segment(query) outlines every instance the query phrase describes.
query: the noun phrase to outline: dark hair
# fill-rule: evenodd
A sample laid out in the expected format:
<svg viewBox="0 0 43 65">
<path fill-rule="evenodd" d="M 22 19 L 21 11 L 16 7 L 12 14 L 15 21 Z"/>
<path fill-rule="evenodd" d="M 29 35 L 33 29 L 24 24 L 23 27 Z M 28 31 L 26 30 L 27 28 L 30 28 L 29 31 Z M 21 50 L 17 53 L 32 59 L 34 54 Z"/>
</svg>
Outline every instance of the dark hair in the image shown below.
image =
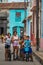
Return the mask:
<svg viewBox="0 0 43 65">
<path fill-rule="evenodd" d="M 28 37 L 29 39 L 29 36 L 25 36 Z"/>
<path fill-rule="evenodd" d="M 22 36 L 20 36 L 20 39 L 24 39 L 24 37 Z"/>
<path fill-rule="evenodd" d="M 16 33 L 18 32 L 14 31 L 13 34 L 16 32 Z"/>
<path fill-rule="evenodd" d="M 8 36 L 10 34 L 11 37 L 11 33 L 7 33 Z"/>
</svg>

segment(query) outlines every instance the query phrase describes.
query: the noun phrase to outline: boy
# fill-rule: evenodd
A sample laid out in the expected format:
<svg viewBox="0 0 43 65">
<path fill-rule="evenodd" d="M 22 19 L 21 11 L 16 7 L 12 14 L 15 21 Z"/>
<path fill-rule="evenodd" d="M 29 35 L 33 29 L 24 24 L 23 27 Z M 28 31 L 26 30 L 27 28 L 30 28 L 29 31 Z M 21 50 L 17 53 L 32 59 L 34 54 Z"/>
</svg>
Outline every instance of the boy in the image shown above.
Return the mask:
<svg viewBox="0 0 43 65">
<path fill-rule="evenodd" d="M 33 61 L 32 53 L 31 42 L 30 37 L 28 36 L 26 36 L 26 39 L 24 41 L 24 53 L 28 52 L 29 53 L 29 57 L 31 57 L 31 61 Z"/>
</svg>

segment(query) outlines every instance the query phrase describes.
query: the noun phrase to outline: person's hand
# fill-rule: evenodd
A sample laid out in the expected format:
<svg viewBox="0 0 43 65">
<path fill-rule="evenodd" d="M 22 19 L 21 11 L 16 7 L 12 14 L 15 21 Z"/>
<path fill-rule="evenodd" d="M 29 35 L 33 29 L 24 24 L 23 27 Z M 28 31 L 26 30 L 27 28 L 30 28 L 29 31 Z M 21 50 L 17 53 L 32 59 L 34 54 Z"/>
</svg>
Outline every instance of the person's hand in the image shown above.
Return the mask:
<svg viewBox="0 0 43 65">
<path fill-rule="evenodd" d="M 11 41 L 13 44 L 14 42 L 14 38 L 12 36 Z"/>
</svg>

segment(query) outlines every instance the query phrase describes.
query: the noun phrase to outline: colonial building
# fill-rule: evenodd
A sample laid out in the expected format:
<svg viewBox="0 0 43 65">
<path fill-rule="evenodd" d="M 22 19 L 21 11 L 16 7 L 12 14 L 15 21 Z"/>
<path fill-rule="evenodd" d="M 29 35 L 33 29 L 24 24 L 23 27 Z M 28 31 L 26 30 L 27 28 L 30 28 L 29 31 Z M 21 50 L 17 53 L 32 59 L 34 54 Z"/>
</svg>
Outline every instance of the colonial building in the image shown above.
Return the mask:
<svg viewBox="0 0 43 65">
<path fill-rule="evenodd" d="M 6 34 L 7 33 L 7 29 L 8 19 L 7 20 L 8 16 L 8 12 L 5 10 L 1 10 L 0 13 L 0 34 Z"/>
<path fill-rule="evenodd" d="M 29 1 L 27 8 L 27 15 L 23 22 L 24 24 L 24 33 L 25 33 L 29 36 L 31 36 L 31 28 L 32 16 L 32 12 L 30 10 L 31 6 Z"/>
<path fill-rule="evenodd" d="M 41 20 L 41 24 L 40 22 L 41 28 L 41 37 L 40 46 L 43 50 L 43 0 L 39 0 L 41 1 L 41 18 L 40 16 Z"/>
<path fill-rule="evenodd" d="M 32 3 L 31 11 L 33 12 L 32 17 L 32 41 L 34 38 L 34 43 L 35 45 L 36 33 L 37 28 L 36 25 L 36 0 L 33 0 Z M 41 37 L 41 0 L 39 0 L 39 41 Z"/>
<path fill-rule="evenodd" d="M 9 14 L 8 21 L 9 19 L 9 23 L 6 25 L 8 25 L 7 32 L 10 32 L 12 35 L 14 31 L 18 31 L 17 32 L 20 37 L 20 34 L 23 34 L 24 30 L 24 24 L 21 22 L 24 20 L 25 16 L 25 4 L 27 7 L 27 3 L 21 2 L 17 3 L 0 3 L 0 8 L 3 10 L 8 10 Z"/>
<path fill-rule="evenodd" d="M 35 44 L 36 46 L 36 29 L 37 31 L 36 22 L 36 0 L 31 0 L 30 3 L 30 7 L 28 6 L 29 11 L 28 9 L 29 14 L 28 12 L 28 17 L 23 21 L 25 25 L 24 29 L 24 33 L 25 31 L 27 35 L 28 34 L 30 36 L 34 46 Z M 42 27 L 41 24 L 41 0 L 39 0 L 39 41 L 41 37 L 41 31 L 43 28 L 40 27 Z"/>
<path fill-rule="evenodd" d="M 6 34 L 7 32 L 7 26 L 8 22 L 7 17 L 8 19 L 8 14 L 7 10 L 2 10 L 0 7 L 0 34 Z M 9 1 L 7 0 L 0 0 L 0 4 L 3 3 L 7 3 Z"/>
</svg>

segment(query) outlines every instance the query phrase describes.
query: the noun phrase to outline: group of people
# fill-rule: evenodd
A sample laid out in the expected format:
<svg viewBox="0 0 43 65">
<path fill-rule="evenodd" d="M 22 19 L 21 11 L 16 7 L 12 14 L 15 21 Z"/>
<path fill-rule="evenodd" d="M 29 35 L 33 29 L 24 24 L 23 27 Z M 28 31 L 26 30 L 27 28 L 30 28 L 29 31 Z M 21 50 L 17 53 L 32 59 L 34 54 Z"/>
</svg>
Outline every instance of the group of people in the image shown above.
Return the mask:
<svg viewBox="0 0 43 65">
<path fill-rule="evenodd" d="M 32 53 L 31 42 L 30 37 L 26 35 L 22 36 L 19 38 L 16 31 L 15 30 L 12 37 L 10 33 L 9 33 L 5 36 L 4 41 L 5 39 L 5 59 L 7 62 L 8 58 L 8 51 L 10 48 L 12 43 L 13 49 L 13 60 L 22 58 L 24 61 L 25 54 L 28 49 L 29 51 L 28 52 L 30 57 L 31 57 L 32 62 L 33 60 Z M 29 49 L 25 48 L 28 47 L 29 47 Z M 10 49 L 10 51 L 11 51 L 11 50 Z M 26 51 L 25 52 L 25 50 L 26 50 Z M 19 53 L 19 51 L 20 51 L 20 52 Z M 16 56 L 16 57 L 15 58 L 15 56 Z"/>
</svg>

